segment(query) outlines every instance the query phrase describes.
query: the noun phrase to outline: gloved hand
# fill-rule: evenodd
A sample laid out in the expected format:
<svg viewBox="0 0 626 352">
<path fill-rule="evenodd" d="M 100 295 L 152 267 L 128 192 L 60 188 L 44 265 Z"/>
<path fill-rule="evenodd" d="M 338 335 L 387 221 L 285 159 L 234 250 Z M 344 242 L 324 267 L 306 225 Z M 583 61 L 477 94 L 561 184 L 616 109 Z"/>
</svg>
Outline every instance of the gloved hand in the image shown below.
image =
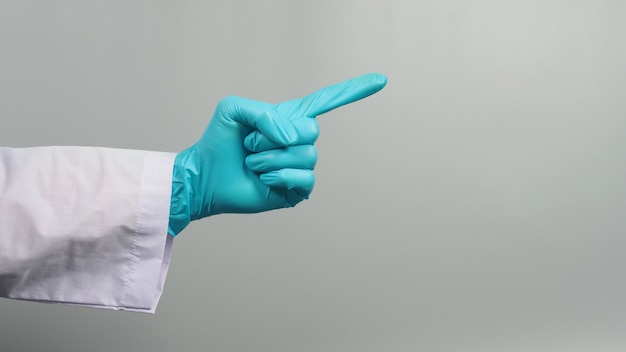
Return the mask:
<svg viewBox="0 0 626 352">
<path fill-rule="evenodd" d="M 221 100 L 208 127 L 198 142 L 177 155 L 174 165 L 169 227 L 168 232 L 174 236 L 184 229 L 190 221 L 221 213 L 252 213 L 293 206 L 307 198 L 313 189 L 314 181 L 313 169 L 317 160 L 316 150 L 313 145 L 319 134 L 316 116 L 366 97 L 382 89 L 387 81 L 385 76 L 378 74 L 368 74 L 320 90 L 308 96 L 274 105 L 233 96 Z"/>
</svg>

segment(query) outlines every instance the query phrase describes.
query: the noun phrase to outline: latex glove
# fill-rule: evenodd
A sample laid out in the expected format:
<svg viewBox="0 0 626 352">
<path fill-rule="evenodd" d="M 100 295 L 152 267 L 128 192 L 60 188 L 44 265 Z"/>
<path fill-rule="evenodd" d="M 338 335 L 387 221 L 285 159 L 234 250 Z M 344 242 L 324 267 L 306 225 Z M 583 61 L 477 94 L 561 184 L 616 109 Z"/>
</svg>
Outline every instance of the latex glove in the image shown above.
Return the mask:
<svg viewBox="0 0 626 352">
<path fill-rule="evenodd" d="M 317 154 L 313 145 L 319 134 L 316 116 L 366 97 L 382 89 L 387 81 L 385 76 L 378 74 L 369 74 L 327 87 L 305 97 L 274 105 L 233 96 L 221 100 L 217 106 L 213 117 L 201 138 L 194 145 L 178 154 L 174 164 L 171 207 L 168 233 L 175 236 L 186 227 L 190 221 L 221 213 L 252 213 L 293 206 L 307 198 L 313 189 L 314 181 L 313 169 L 317 160 Z"/>
</svg>

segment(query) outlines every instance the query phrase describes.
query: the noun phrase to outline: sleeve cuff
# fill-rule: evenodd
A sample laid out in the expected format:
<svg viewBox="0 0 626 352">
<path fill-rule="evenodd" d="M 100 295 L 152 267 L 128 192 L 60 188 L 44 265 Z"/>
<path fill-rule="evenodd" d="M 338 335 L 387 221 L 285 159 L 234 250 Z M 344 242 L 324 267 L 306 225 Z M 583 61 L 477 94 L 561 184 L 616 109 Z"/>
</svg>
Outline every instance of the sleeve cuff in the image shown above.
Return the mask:
<svg viewBox="0 0 626 352">
<path fill-rule="evenodd" d="M 118 309 L 122 310 L 154 313 L 162 293 L 166 275 L 169 267 L 173 238 L 167 234 L 170 206 L 172 174 L 175 153 L 151 153 L 146 160 L 141 185 L 139 208 L 131 253 L 131 261 L 125 281 L 125 285 Z"/>
</svg>

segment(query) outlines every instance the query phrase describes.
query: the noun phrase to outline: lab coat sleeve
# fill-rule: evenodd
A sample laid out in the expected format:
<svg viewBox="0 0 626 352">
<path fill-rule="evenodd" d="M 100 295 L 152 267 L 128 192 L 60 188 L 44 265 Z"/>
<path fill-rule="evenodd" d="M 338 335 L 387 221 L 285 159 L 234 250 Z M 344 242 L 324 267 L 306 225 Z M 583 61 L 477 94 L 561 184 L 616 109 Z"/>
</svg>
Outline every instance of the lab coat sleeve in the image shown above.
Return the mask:
<svg viewBox="0 0 626 352">
<path fill-rule="evenodd" d="M 172 170 L 175 154 L 143 151 L 84 147 L 58 147 L 6 148 L 0 147 L 0 296 L 15 299 L 68 304 L 122 310 L 153 312 L 160 297 L 169 262 L 172 239 L 167 233 L 171 192 Z"/>
</svg>

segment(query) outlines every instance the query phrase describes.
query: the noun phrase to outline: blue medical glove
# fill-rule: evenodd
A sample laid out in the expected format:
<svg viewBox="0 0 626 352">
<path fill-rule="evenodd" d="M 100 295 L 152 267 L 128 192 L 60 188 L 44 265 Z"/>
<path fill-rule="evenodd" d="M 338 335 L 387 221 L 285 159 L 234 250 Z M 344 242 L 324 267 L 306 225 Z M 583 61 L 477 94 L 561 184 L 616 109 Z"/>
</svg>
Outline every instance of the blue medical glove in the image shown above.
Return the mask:
<svg viewBox="0 0 626 352">
<path fill-rule="evenodd" d="M 378 74 L 368 74 L 320 90 L 308 96 L 274 105 L 233 96 L 221 100 L 217 106 L 213 117 L 199 141 L 177 155 L 174 165 L 171 206 L 168 233 L 174 236 L 184 229 L 190 221 L 221 213 L 252 213 L 293 206 L 307 198 L 313 189 L 314 181 L 313 169 L 317 160 L 316 150 L 313 145 L 319 134 L 316 116 L 366 97 L 382 89 L 387 81 L 385 76 Z"/>
</svg>

